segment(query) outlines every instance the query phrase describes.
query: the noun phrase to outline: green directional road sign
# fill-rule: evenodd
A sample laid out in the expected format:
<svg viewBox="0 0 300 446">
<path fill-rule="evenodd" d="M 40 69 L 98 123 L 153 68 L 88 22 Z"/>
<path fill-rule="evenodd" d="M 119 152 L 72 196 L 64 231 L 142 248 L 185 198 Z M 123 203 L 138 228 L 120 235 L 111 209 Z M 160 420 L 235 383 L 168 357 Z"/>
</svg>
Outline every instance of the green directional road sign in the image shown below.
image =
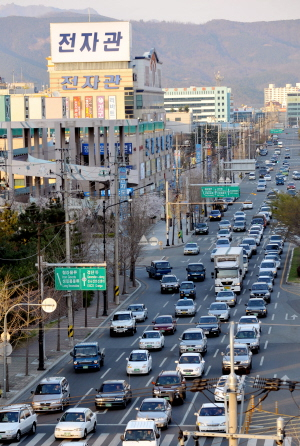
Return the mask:
<svg viewBox="0 0 300 446">
<path fill-rule="evenodd" d="M 233 197 L 239 197 L 240 195 L 240 190 L 239 186 L 202 186 L 201 189 L 201 196 L 202 198 Z"/>
<path fill-rule="evenodd" d="M 68 267 L 64 268 L 58 267 L 55 270 L 55 290 L 69 290 L 67 291 L 75 290 L 106 290 L 106 267 L 90 267 L 92 268 L 84 267 Z"/>
<path fill-rule="evenodd" d="M 270 129 L 270 133 L 273 134 L 283 133 L 283 129 Z"/>
</svg>

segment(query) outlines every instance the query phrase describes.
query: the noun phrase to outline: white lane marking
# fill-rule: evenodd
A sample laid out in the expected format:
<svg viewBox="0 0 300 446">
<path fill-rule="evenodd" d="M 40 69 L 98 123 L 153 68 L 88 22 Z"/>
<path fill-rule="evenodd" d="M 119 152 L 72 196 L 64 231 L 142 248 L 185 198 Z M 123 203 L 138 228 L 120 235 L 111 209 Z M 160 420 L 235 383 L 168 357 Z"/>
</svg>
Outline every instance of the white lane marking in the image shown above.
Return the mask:
<svg viewBox="0 0 300 446">
<path fill-rule="evenodd" d="M 163 309 L 169 302 L 168 300 L 163 306 Z"/>
<path fill-rule="evenodd" d="M 163 440 L 162 441 L 161 446 L 168 446 L 172 443 L 171 442 L 174 438 L 174 434 L 166 434 Z"/>
<path fill-rule="evenodd" d="M 154 376 L 152 376 L 146 384 L 146 388 L 147 387 L 152 383 L 150 382 L 154 381 Z"/>
<path fill-rule="evenodd" d="M 201 306 L 201 304 L 200 304 L 197 310 L 198 312 L 200 310 Z"/>
<path fill-rule="evenodd" d="M 189 323 L 192 323 L 194 319 L 194 316 L 193 316 L 190 321 Z"/>
<path fill-rule="evenodd" d="M 55 442 L 55 440 L 54 433 L 53 435 L 49 435 L 51 436 L 42 442 L 43 446 L 48 446 L 53 445 L 51 444 Z M 41 425 L 42 424 L 37 425 L 40 427 Z"/>
<path fill-rule="evenodd" d="M 213 357 L 215 358 L 217 355 L 219 351 L 219 349 L 217 349 L 214 354 Z"/>
<path fill-rule="evenodd" d="M 205 301 L 207 299 L 208 295 L 208 294 L 204 297 L 203 301 Z"/>
<path fill-rule="evenodd" d="M 238 304 L 241 304 L 242 300 L 242 298 L 240 298 L 238 302 Z"/>
<path fill-rule="evenodd" d="M 162 367 L 162 366 L 167 359 L 168 358 L 164 358 L 160 365 L 158 366 L 161 367 Z"/>
<path fill-rule="evenodd" d="M 268 340 L 266 340 L 264 347 L 264 349 L 266 349 L 268 344 Z"/>
<path fill-rule="evenodd" d="M 121 425 L 126 418 L 129 414 L 129 413 L 133 408 L 135 411 L 135 407 L 139 407 L 136 404 L 140 398 L 141 397 L 139 397 L 135 399 L 135 404 L 131 404 L 129 408 L 126 412 L 122 418 L 119 422 L 118 424 Z M 118 440 L 120 440 L 120 438 L 118 435 Z M 112 443 L 110 443 L 110 446 L 111 446 Z"/>
<path fill-rule="evenodd" d="M 274 306 L 274 309 L 278 308 L 277 307 L 277 301 Z"/>
<path fill-rule="evenodd" d="M 197 392 L 196 392 L 190 404 L 189 405 L 187 410 L 186 411 L 184 416 L 179 425 L 181 426 L 185 424 L 185 421 L 189 413 L 192 408 L 194 409 L 194 403 L 197 396 Z"/>
<path fill-rule="evenodd" d="M 208 366 L 208 367 L 205 373 L 205 376 L 207 376 L 211 368 L 211 366 Z"/>
<path fill-rule="evenodd" d="M 250 274 L 251 277 L 253 275 L 253 271 L 251 271 Z"/>
<path fill-rule="evenodd" d="M 222 340 L 221 338 L 221 343 L 223 343 L 226 337 L 226 335 L 223 335 Z"/>
<path fill-rule="evenodd" d="M 235 309 L 233 313 L 233 316 L 235 316 L 237 311 L 237 309 Z"/>
<path fill-rule="evenodd" d="M 122 444 L 120 438 L 120 436 L 119 435 L 115 435 L 113 439 L 111 439 L 110 443 L 109 441 L 109 446 L 120 446 L 118 445 Z"/>
<path fill-rule="evenodd" d="M 210 288 L 210 292 L 214 287 L 214 286 L 213 284 Z"/>
<path fill-rule="evenodd" d="M 262 366 L 263 365 L 264 357 L 265 356 L 262 356 L 260 362 L 260 366 Z"/>
<path fill-rule="evenodd" d="M 272 327 L 269 327 L 268 332 L 268 334 L 270 334 L 272 329 Z"/>
<path fill-rule="evenodd" d="M 248 279 L 247 282 L 247 287 L 249 285 L 250 281 L 250 279 Z"/>
<path fill-rule="evenodd" d="M 277 298 L 281 297 L 280 296 L 280 292 L 277 293 Z"/>
<path fill-rule="evenodd" d="M 75 408 L 79 406 L 77 405 L 80 405 L 82 401 L 83 401 L 85 397 L 89 395 L 93 390 L 93 388 L 89 388 L 91 389 L 84 395 L 83 396 L 78 402 L 76 405 L 74 405 Z"/>
<path fill-rule="evenodd" d="M 132 347 L 138 340 L 139 342 L 139 337 L 135 339 L 131 344 Z"/>
<path fill-rule="evenodd" d="M 98 415 L 102 415 L 107 413 L 108 411 L 108 409 L 106 409 L 100 412 L 99 410 L 95 413 Z"/>
<path fill-rule="evenodd" d="M 107 433 L 101 433 L 96 439 L 93 443 L 94 446 L 103 446 L 101 445 L 105 442 L 106 438 L 110 435 Z"/>
<path fill-rule="evenodd" d="M 100 378 L 100 379 L 104 378 L 104 377 L 111 369 L 110 367 Z"/>
<path fill-rule="evenodd" d="M 176 344 L 169 350 L 172 351 L 176 348 L 177 344 Z"/>
<path fill-rule="evenodd" d="M 124 351 L 116 360 L 117 363 L 125 353 Z"/>
<path fill-rule="evenodd" d="M 256 262 L 254 265 L 254 270 L 256 267 Z"/>
<path fill-rule="evenodd" d="M 271 320 L 274 320 L 275 314 L 273 314 Z"/>
<path fill-rule="evenodd" d="M 244 289 L 243 292 L 244 295 L 246 293 L 246 289 Z"/>
<path fill-rule="evenodd" d="M 33 446 L 39 441 L 47 434 L 45 433 L 37 433 L 39 434 L 35 434 L 34 438 L 30 441 L 27 443 L 26 444 L 26 445 Z"/>
</svg>

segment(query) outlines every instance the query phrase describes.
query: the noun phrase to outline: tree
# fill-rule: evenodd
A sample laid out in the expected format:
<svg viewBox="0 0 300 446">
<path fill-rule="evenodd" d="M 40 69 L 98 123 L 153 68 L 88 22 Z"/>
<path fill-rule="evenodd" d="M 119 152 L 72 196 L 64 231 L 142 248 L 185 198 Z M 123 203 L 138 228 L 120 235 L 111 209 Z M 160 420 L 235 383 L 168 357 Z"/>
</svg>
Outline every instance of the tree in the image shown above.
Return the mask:
<svg viewBox="0 0 300 446">
<path fill-rule="evenodd" d="M 291 196 L 284 193 L 280 193 L 276 199 L 272 200 L 272 205 L 271 203 L 273 217 L 282 225 L 284 226 L 284 233 L 288 241 L 293 243 L 298 246 L 300 246 L 300 196 Z"/>
<path fill-rule="evenodd" d="M 189 112 L 189 106 L 187 105 L 184 106 L 184 111 L 187 112 Z"/>
</svg>

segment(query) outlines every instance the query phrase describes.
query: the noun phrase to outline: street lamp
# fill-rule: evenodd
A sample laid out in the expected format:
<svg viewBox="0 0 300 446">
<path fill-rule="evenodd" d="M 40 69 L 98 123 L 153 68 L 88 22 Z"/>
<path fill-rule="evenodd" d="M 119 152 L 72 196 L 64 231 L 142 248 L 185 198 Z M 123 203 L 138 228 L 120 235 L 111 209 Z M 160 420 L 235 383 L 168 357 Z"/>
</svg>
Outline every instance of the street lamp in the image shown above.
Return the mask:
<svg viewBox="0 0 300 446">
<path fill-rule="evenodd" d="M 24 305 L 31 306 L 38 306 L 42 308 L 46 313 L 51 313 L 55 311 L 57 304 L 55 300 L 51 298 L 46 298 L 40 303 L 36 304 L 28 303 L 29 302 L 23 303 L 18 303 L 10 307 L 6 312 L 4 316 L 4 320 L 3 343 L 3 397 L 6 398 L 6 384 L 7 362 L 7 348 L 8 344 L 7 343 L 8 339 L 7 324 L 7 316 L 10 311 L 15 307 Z"/>
<path fill-rule="evenodd" d="M 105 200 L 103 200 L 103 233 L 104 231 L 103 238 L 103 252 L 104 262 L 106 262 L 106 210 L 111 207 L 115 206 L 128 202 L 128 200 L 124 200 L 117 203 L 112 204 L 106 207 L 105 204 Z M 103 316 L 107 316 L 107 291 L 103 289 Z M 115 233 L 115 237 L 119 236 Z"/>
</svg>

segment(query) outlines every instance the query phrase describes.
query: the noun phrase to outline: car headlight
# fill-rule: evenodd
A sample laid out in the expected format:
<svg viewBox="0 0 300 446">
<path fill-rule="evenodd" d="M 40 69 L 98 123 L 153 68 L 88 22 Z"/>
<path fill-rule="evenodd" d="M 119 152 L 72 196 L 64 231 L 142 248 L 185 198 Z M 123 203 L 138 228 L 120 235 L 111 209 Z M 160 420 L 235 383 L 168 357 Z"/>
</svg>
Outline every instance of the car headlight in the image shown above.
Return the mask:
<svg viewBox="0 0 300 446">
<path fill-rule="evenodd" d="M 131 365 L 127 365 L 128 370 L 129 369 L 133 367 Z"/>
<path fill-rule="evenodd" d="M 78 361 L 74 361 L 74 365 L 77 365 L 78 363 Z"/>
<path fill-rule="evenodd" d="M 196 371 L 200 371 L 200 367 L 196 367 L 195 370 Z"/>
<path fill-rule="evenodd" d="M 243 360 L 245 361 L 241 361 L 241 364 L 249 364 L 249 360 Z"/>
<path fill-rule="evenodd" d="M 16 429 L 12 430 L 7 430 L 6 433 L 8 434 L 12 434 L 16 432 Z"/>
<path fill-rule="evenodd" d="M 157 394 L 161 392 L 159 390 L 155 390 L 154 389 L 153 393 Z"/>
<path fill-rule="evenodd" d="M 73 429 L 73 431 L 78 432 L 84 431 L 83 430 L 83 428 L 75 428 L 77 429 Z"/>
<path fill-rule="evenodd" d="M 96 360 L 94 360 L 93 363 L 96 364 L 99 362 Z"/>
<path fill-rule="evenodd" d="M 165 418 L 161 417 L 156 419 L 158 420 L 156 421 L 165 421 Z"/>
<path fill-rule="evenodd" d="M 257 345 L 257 341 L 253 342 L 249 345 L 253 346 Z"/>
<path fill-rule="evenodd" d="M 146 368 L 147 366 L 147 364 L 143 364 L 142 367 L 142 368 Z"/>
<path fill-rule="evenodd" d="M 115 401 L 123 401 L 123 398 L 115 398 Z"/>
</svg>

